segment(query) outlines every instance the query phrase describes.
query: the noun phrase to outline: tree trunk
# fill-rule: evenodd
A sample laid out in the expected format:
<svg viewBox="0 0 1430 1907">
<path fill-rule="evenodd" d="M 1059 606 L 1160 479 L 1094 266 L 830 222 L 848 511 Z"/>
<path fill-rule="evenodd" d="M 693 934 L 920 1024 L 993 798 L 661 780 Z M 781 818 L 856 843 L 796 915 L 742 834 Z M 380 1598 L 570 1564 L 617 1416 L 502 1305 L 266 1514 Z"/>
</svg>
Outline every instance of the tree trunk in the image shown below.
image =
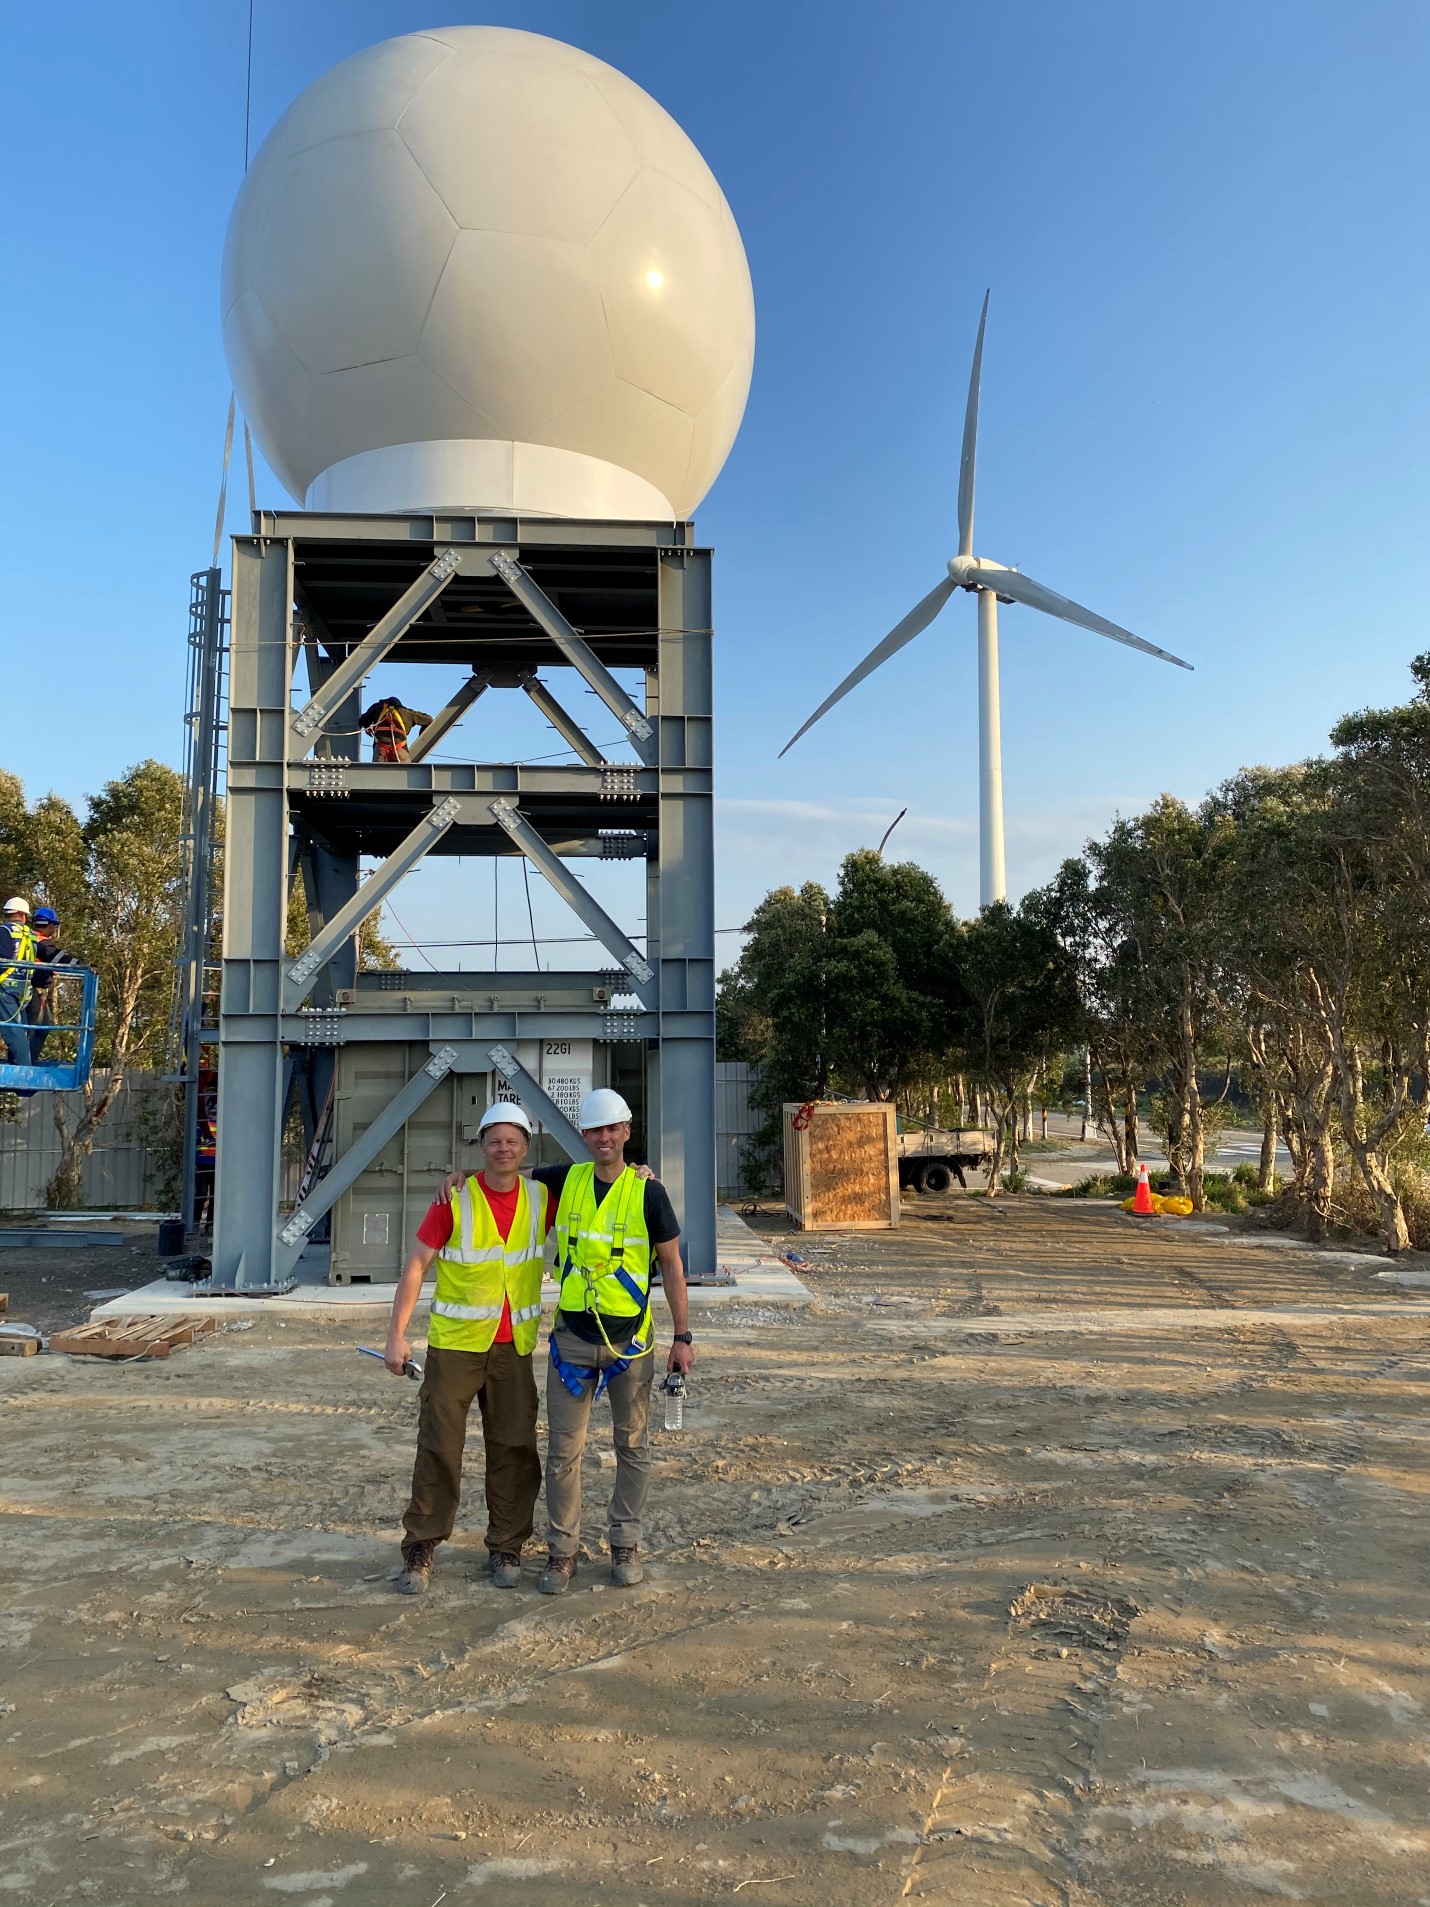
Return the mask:
<svg viewBox="0 0 1430 1907">
<path fill-rule="evenodd" d="M 1093 1085 L 1090 1043 L 1084 1049 L 1084 1093 L 1080 1140 L 1086 1143 L 1090 1123 L 1093 1117 Z"/>
<path fill-rule="evenodd" d="M 1138 1113 L 1135 1089 L 1129 1089 L 1124 1103 L 1123 1116 L 1123 1156 L 1119 1162 L 1121 1171 L 1125 1174 L 1136 1174 L 1140 1157 Z"/>
<path fill-rule="evenodd" d="M 1410 1238 L 1402 1204 L 1387 1171 L 1383 1156 L 1375 1147 L 1357 1144 L 1354 1148 L 1357 1161 L 1380 1218 L 1381 1239 L 1385 1249 L 1391 1256 L 1410 1249 Z"/>
<path fill-rule="evenodd" d="M 1328 1125 L 1308 1137 L 1306 1152 L 1304 1198 L 1308 1235 L 1313 1242 L 1322 1242 L 1328 1233 L 1335 1178 L 1335 1160 L 1333 1144 Z"/>
<path fill-rule="evenodd" d="M 1266 1096 L 1260 1156 L 1258 1184 L 1260 1191 L 1266 1194 L 1273 1194 L 1276 1186 L 1276 1172 L 1275 1167 L 1278 1125 L 1278 1100 L 1273 1092 Z"/>
<path fill-rule="evenodd" d="M 84 1161 L 92 1154 L 99 1129 L 122 1085 L 124 1074 L 115 1072 L 107 1076 L 101 1090 L 96 1091 L 93 1078 L 82 1089 L 83 1112 L 72 1131 L 65 1118 L 65 1095 L 55 1094 L 52 1106 L 52 1117 L 61 1145 L 60 1159 L 46 1190 L 46 1209 L 63 1211 L 80 1209 L 82 1202 L 82 1181 Z"/>
<path fill-rule="evenodd" d="M 1047 1106 L 1043 1105 L 1040 1109 L 1041 1125 L 1041 1137 L 1044 1142 L 1048 1139 L 1048 1122 L 1049 1114 Z"/>
</svg>

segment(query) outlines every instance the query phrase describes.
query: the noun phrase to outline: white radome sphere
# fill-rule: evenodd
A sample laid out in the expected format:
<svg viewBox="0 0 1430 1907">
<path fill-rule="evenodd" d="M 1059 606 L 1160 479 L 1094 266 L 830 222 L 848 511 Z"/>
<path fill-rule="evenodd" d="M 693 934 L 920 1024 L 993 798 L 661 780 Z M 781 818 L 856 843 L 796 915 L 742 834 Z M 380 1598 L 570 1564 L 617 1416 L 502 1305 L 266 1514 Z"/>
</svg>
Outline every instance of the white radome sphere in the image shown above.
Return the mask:
<svg viewBox="0 0 1430 1907">
<path fill-rule="evenodd" d="M 223 258 L 221 301 L 225 347 L 239 401 L 273 470 L 306 508 L 332 510 L 472 509 L 623 519 L 686 517 L 718 476 L 741 422 L 752 374 L 754 299 L 740 233 L 715 178 L 681 127 L 637 85 L 595 57 L 550 38 L 506 28 L 459 26 L 406 35 L 363 50 L 320 77 L 290 107 L 258 151 L 232 212 Z"/>
</svg>

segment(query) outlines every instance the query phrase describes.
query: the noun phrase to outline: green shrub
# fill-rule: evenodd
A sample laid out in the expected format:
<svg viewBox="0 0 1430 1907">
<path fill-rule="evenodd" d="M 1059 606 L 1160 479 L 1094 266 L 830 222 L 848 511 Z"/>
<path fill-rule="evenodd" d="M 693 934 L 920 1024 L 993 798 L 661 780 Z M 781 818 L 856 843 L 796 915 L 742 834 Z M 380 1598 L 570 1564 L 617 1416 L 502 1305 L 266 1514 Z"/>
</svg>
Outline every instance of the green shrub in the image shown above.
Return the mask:
<svg viewBox="0 0 1430 1907">
<path fill-rule="evenodd" d="M 1135 1192 L 1137 1179 L 1129 1174 L 1091 1174 L 1072 1185 L 1063 1188 L 1056 1196 L 1075 1198 L 1103 1198 L 1107 1197 L 1124 1198 Z"/>
<path fill-rule="evenodd" d="M 1247 1189 L 1258 1189 L 1260 1180 L 1260 1171 L 1258 1167 L 1244 1161 L 1235 1167 L 1231 1175 L 1232 1183 Z"/>
<path fill-rule="evenodd" d="M 1001 1182 L 1003 1191 L 1011 1193 L 1024 1193 L 1034 1190 L 1030 1173 L 1025 1168 L 1019 1167 L 1018 1169 L 1004 1174 Z"/>
</svg>

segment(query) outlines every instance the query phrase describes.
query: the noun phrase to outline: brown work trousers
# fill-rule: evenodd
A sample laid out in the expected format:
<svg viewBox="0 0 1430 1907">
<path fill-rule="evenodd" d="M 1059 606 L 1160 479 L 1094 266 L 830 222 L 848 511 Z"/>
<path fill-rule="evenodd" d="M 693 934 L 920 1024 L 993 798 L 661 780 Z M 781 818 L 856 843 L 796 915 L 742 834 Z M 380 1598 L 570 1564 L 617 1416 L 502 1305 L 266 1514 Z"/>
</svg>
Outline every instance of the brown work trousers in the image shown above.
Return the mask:
<svg viewBox="0 0 1430 1907">
<path fill-rule="evenodd" d="M 542 1477 L 536 1434 L 538 1399 L 531 1354 L 520 1355 L 512 1343 L 494 1343 L 486 1353 L 429 1346 L 419 1400 L 418 1436 L 410 1502 L 404 1517 L 404 1555 L 416 1542 L 440 1542 L 451 1537 L 460 1500 L 462 1461 L 469 1412 L 474 1398 L 479 1404 L 485 1448 L 486 1547 L 490 1551 L 519 1552 L 532 1533 L 534 1508 Z"/>
</svg>

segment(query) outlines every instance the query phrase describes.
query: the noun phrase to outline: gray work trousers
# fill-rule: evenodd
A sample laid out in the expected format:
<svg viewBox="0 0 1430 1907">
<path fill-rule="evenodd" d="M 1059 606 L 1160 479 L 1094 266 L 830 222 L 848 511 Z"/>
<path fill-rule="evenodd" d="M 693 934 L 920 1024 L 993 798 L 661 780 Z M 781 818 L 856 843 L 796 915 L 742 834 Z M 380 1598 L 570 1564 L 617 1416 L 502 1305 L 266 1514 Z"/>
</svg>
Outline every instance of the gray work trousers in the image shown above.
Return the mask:
<svg viewBox="0 0 1430 1907">
<path fill-rule="evenodd" d="M 616 1462 L 615 1480 L 608 1508 L 608 1539 L 612 1548 L 638 1546 L 641 1539 L 641 1518 L 650 1482 L 648 1424 L 654 1364 L 653 1349 L 634 1359 L 627 1370 L 612 1379 L 605 1393 L 611 1404 Z M 548 1358 L 547 1373 L 548 1442 L 546 1476 L 549 1552 L 555 1556 L 575 1556 L 579 1549 L 582 1508 L 581 1467 L 595 1386 L 594 1381 L 583 1386 L 580 1398 L 573 1396 Z M 618 1361 L 603 1345 L 592 1345 L 562 1329 L 555 1330 L 557 1353 L 570 1364 L 603 1371 Z"/>
</svg>

